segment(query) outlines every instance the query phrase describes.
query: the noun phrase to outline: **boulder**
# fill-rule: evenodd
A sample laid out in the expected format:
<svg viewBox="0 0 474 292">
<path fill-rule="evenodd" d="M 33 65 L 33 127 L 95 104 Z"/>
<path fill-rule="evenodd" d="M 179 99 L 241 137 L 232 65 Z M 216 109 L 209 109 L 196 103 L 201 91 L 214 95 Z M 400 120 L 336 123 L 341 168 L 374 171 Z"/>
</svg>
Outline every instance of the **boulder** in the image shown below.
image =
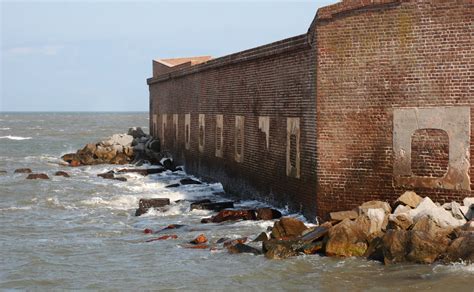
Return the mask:
<svg viewBox="0 0 474 292">
<path fill-rule="evenodd" d="M 282 215 L 280 211 L 270 208 L 260 208 L 256 210 L 256 214 L 257 220 L 269 220 L 278 219 L 282 217 Z"/>
<path fill-rule="evenodd" d="M 301 252 L 297 251 L 304 247 L 304 245 L 301 241 L 297 240 L 285 240 L 271 239 L 267 241 L 263 241 L 262 248 L 264 254 L 266 258 L 273 259 L 284 259 L 289 257 L 296 256 Z"/>
<path fill-rule="evenodd" d="M 71 163 L 73 161 L 79 161 L 78 155 L 75 153 L 70 153 L 63 155 L 61 158 L 65 161 L 69 163 Z"/>
<path fill-rule="evenodd" d="M 174 183 L 176 184 L 171 184 L 164 187 L 166 188 L 175 188 L 181 186 L 179 183 Z"/>
<path fill-rule="evenodd" d="M 101 144 L 105 146 L 120 145 L 121 145 L 125 147 L 131 146 L 131 145 L 133 141 L 133 136 L 125 134 L 114 134 L 108 139 L 100 143 Z"/>
<path fill-rule="evenodd" d="M 393 214 L 397 215 L 399 214 L 403 214 L 410 213 L 408 212 L 412 209 L 409 207 L 404 205 L 400 205 L 396 207 L 393 213 Z"/>
<path fill-rule="evenodd" d="M 461 210 L 461 206 L 459 203 L 452 201 L 454 202 L 449 203 L 450 205 L 450 210 L 454 218 L 460 220 L 465 219 L 465 217 Z"/>
<path fill-rule="evenodd" d="M 467 264 L 474 264 L 474 232 L 470 232 L 465 235 L 454 240 L 451 244 L 447 249 L 446 253 L 444 256 L 444 262 L 448 264 L 454 262 L 463 262 Z"/>
<path fill-rule="evenodd" d="M 387 265 L 392 264 L 405 262 L 408 252 L 409 236 L 408 231 L 404 230 L 395 230 L 391 229 L 386 232 L 382 239 L 382 247 L 384 259 L 384 263 Z"/>
<path fill-rule="evenodd" d="M 422 199 L 422 197 L 418 196 L 415 192 L 411 191 L 407 191 L 403 194 L 396 200 L 395 205 L 402 204 L 408 206 L 412 208 L 416 208 L 421 203 Z"/>
<path fill-rule="evenodd" d="M 119 165 L 128 164 L 130 162 L 130 158 L 126 155 L 123 153 L 117 153 L 115 157 L 110 160 L 110 164 L 115 164 Z"/>
<path fill-rule="evenodd" d="M 387 229 L 403 230 L 407 230 L 413 225 L 413 221 L 410 216 L 404 213 L 400 213 L 402 214 L 395 214 L 389 215 L 389 221 L 387 227 Z"/>
<path fill-rule="evenodd" d="M 301 235 L 307 228 L 303 222 L 295 218 L 289 217 L 285 217 L 276 222 L 275 221 L 271 234 L 272 238 L 280 239 L 282 238 L 286 239 L 291 238 L 295 238 Z"/>
<path fill-rule="evenodd" d="M 234 208 L 234 202 L 212 202 L 209 200 L 201 200 L 203 201 L 199 201 L 191 203 L 190 208 L 191 212 L 193 210 L 209 210 L 213 211 L 218 212 L 222 210 L 230 208 Z"/>
<path fill-rule="evenodd" d="M 20 168 L 18 169 L 17 169 L 13 172 L 16 173 L 32 173 L 32 170 L 29 168 Z"/>
<path fill-rule="evenodd" d="M 201 234 L 196 237 L 196 238 L 189 242 L 192 244 L 202 244 L 207 242 L 208 240 L 206 236 L 203 234 Z"/>
<path fill-rule="evenodd" d="M 331 212 L 329 215 L 331 220 L 334 221 L 342 221 L 345 219 L 356 219 L 358 216 L 358 212 L 352 210 L 350 211 L 345 211 Z"/>
<path fill-rule="evenodd" d="M 227 249 L 231 254 L 250 253 L 254 254 L 255 255 L 259 255 L 263 253 L 259 250 L 255 248 L 245 244 L 241 243 L 236 243 L 238 244 L 228 246 Z"/>
<path fill-rule="evenodd" d="M 380 233 L 375 236 L 371 236 L 373 237 L 369 239 L 369 242 L 368 247 L 364 255 L 368 260 L 372 260 L 382 262 L 384 261 L 383 246 L 383 233 Z"/>
<path fill-rule="evenodd" d="M 473 204 L 474 206 L 474 197 L 467 197 L 463 199 L 463 205 L 467 207 L 472 207 Z"/>
<path fill-rule="evenodd" d="M 384 209 L 380 208 L 376 209 L 370 208 L 368 209 L 361 209 L 362 216 L 361 214 L 355 221 L 362 229 L 366 235 L 369 235 L 380 231 L 385 230 L 388 223 L 388 215 Z"/>
<path fill-rule="evenodd" d="M 132 158 L 134 157 L 135 153 L 134 148 L 130 146 L 128 147 L 123 147 L 123 152 L 127 157 Z"/>
<path fill-rule="evenodd" d="M 407 258 L 409 261 L 422 264 L 430 264 L 434 262 L 438 257 L 446 251 L 450 242 L 446 237 L 433 235 L 432 233 L 413 230 L 409 232 L 409 244 Z"/>
<path fill-rule="evenodd" d="M 30 174 L 25 178 L 28 179 L 49 179 L 49 176 L 46 174 L 42 173 L 36 174 L 32 173 Z"/>
<path fill-rule="evenodd" d="M 386 214 L 390 214 L 392 210 L 392 209 L 388 203 L 387 202 L 379 201 L 373 200 L 375 201 L 370 201 L 366 202 L 359 206 L 358 211 L 359 211 L 359 215 L 367 214 L 368 211 L 372 209 L 382 209 Z"/>
<path fill-rule="evenodd" d="M 305 254 L 310 255 L 318 253 L 322 251 L 323 249 L 323 243 L 322 241 L 318 241 L 316 242 L 312 242 L 304 245 L 300 250 Z"/>
<path fill-rule="evenodd" d="M 270 239 L 267 233 L 266 232 L 262 232 L 252 241 L 255 242 L 261 242 L 266 241 Z"/>
<path fill-rule="evenodd" d="M 303 242 L 308 243 L 313 242 L 321 239 L 327 235 L 332 225 L 328 222 L 316 227 L 308 229 L 304 231 L 302 236 L 298 238 Z"/>
<path fill-rule="evenodd" d="M 325 249 L 326 255 L 331 256 L 340 256 L 344 257 L 357 256 L 362 256 L 366 251 L 368 246 L 367 243 L 367 236 L 359 225 L 355 222 L 348 219 L 346 219 L 341 222 L 330 229 L 328 234 L 328 238 Z"/>
<path fill-rule="evenodd" d="M 127 135 L 131 136 L 135 139 L 147 136 L 140 127 L 132 127 L 134 128 L 129 128 Z"/>
<path fill-rule="evenodd" d="M 57 176 L 70 177 L 70 175 L 66 172 L 62 171 L 58 171 L 53 175 Z"/>
<path fill-rule="evenodd" d="M 149 143 L 148 144 L 148 149 L 152 150 L 154 152 L 160 152 L 161 150 L 161 145 L 159 140 L 154 140 Z"/>
<path fill-rule="evenodd" d="M 247 220 L 256 220 L 256 215 L 254 210 L 222 210 L 216 215 L 212 217 L 208 220 L 204 219 L 200 222 L 205 223 L 212 222 L 214 223 L 218 223 L 226 221 Z"/>
<path fill-rule="evenodd" d="M 437 225 L 441 227 L 449 227 L 447 226 L 455 227 L 459 226 L 465 223 L 466 221 L 465 219 L 461 219 L 461 220 L 454 218 L 450 212 L 446 210 L 442 207 L 438 207 L 435 203 L 433 203 L 429 197 L 425 197 L 418 206 L 418 207 L 410 211 L 409 214 L 413 219 L 415 223 L 419 220 L 424 217 L 429 217 L 436 222 Z"/>
<path fill-rule="evenodd" d="M 170 204 L 170 200 L 167 198 L 156 198 L 154 199 L 140 199 L 139 202 L 139 207 L 136 211 L 135 216 L 141 216 L 141 215 L 146 213 L 150 208 L 158 208 L 163 207 Z"/>
<path fill-rule="evenodd" d="M 203 184 L 200 181 L 194 180 L 190 178 L 185 178 L 180 180 L 181 185 L 187 185 L 198 184 L 196 185 Z"/>
<path fill-rule="evenodd" d="M 96 175 L 99 177 L 106 179 L 114 179 L 115 176 L 113 171 L 109 171 L 109 172 L 98 174 Z"/>
</svg>

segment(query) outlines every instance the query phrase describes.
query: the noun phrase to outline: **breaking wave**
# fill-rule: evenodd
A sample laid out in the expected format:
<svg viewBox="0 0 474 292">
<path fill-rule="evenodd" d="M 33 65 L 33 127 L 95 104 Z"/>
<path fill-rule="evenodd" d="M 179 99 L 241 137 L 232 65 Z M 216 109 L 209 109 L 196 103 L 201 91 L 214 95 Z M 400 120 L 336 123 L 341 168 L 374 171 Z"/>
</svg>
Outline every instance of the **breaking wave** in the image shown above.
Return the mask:
<svg viewBox="0 0 474 292">
<path fill-rule="evenodd" d="M 28 137 L 14 136 L 9 135 L 7 136 L 0 136 L 0 139 L 18 140 L 27 140 L 32 139 L 32 137 Z"/>
</svg>

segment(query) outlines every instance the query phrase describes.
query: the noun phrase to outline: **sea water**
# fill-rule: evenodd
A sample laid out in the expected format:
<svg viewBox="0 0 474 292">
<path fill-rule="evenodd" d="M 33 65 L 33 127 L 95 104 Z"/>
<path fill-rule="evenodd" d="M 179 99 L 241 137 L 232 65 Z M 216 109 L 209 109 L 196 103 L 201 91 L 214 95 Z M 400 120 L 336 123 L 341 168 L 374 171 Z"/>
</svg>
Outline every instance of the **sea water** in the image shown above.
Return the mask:
<svg viewBox="0 0 474 292">
<path fill-rule="evenodd" d="M 474 291 L 474 266 L 461 264 L 447 265 L 399 265 L 385 266 L 380 263 L 357 258 L 331 258 L 314 255 L 305 255 L 285 260 L 269 260 L 264 257 L 247 254 L 233 255 L 222 249 L 210 250 L 185 249 L 181 246 L 203 232 L 212 243 L 223 237 L 236 238 L 247 236 L 251 239 L 273 225 L 274 221 L 257 221 L 227 222 L 219 224 L 201 224 L 200 219 L 213 215 L 209 211 L 189 210 L 189 200 L 204 198 L 223 192 L 221 184 L 190 185 L 172 189 L 164 187 L 188 176 L 183 172 L 167 172 L 145 177 L 135 174 L 127 174 L 127 182 L 101 179 L 97 174 L 114 169 L 112 165 L 87 166 L 72 168 L 59 165 L 61 155 L 75 151 L 87 143 L 99 141 L 113 134 L 126 132 L 129 127 L 140 126 L 147 132 L 148 113 L 2 113 L 0 117 L 0 169 L 8 172 L 0 177 L 0 289 L 50 290 L 76 289 L 95 290 L 121 290 L 266 291 L 283 290 L 306 291 L 372 291 L 399 290 Z M 134 216 L 140 198 L 160 198 L 169 198 L 174 203 L 159 211 L 153 210 L 139 217 Z M 26 174 L 13 174 L 14 170 L 23 167 L 31 168 L 34 172 L 47 173 L 51 180 L 25 180 Z M 158 230 L 171 224 L 184 224 L 183 228 L 152 235 L 143 234 L 145 228 Z M 163 241 L 145 242 L 151 238 L 166 234 L 176 234 L 179 238 Z M 240 201 L 237 206 L 265 206 L 259 201 Z M 70 178 L 52 176 L 58 170 L 70 172 Z M 291 216 L 301 216 L 297 214 L 285 214 Z"/>
</svg>

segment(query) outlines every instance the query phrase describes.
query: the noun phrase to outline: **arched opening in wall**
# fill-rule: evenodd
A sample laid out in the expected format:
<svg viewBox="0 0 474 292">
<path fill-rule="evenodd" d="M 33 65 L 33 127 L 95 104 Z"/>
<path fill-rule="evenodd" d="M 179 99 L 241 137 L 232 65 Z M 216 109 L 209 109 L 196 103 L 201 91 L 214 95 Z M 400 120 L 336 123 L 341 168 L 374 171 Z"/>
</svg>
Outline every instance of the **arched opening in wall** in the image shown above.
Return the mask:
<svg viewBox="0 0 474 292">
<path fill-rule="evenodd" d="M 174 131 L 173 146 L 176 148 L 178 145 L 178 140 L 179 136 L 178 135 L 179 131 L 178 124 L 178 114 L 173 114 L 173 125 Z"/>
<path fill-rule="evenodd" d="M 198 139 L 199 151 L 202 152 L 204 151 L 205 139 L 205 115 L 203 114 L 199 114 L 199 124 L 198 135 Z"/>
<path fill-rule="evenodd" d="M 216 129 L 215 140 L 216 138 L 215 145 L 215 156 L 218 157 L 223 157 L 223 149 L 222 151 L 223 145 L 223 115 L 216 115 Z"/>
<path fill-rule="evenodd" d="M 235 158 L 236 162 L 243 162 L 244 148 L 244 117 L 242 116 L 236 116 L 235 119 Z"/>
<path fill-rule="evenodd" d="M 261 149 L 267 150 L 268 152 L 269 148 L 269 132 L 270 118 L 261 116 L 259 118 L 259 130 L 257 136 L 258 134 L 258 145 L 260 145 Z"/>
<path fill-rule="evenodd" d="M 188 150 L 190 149 L 190 122 L 191 118 L 190 114 L 185 114 L 185 149 Z"/>
<path fill-rule="evenodd" d="M 446 131 L 439 129 L 419 129 L 414 132 L 411 138 L 411 169 L 414 175 L 422 177 L 442 177 L 448 172 L 449 158 L 449 137 Z"/>
</svg>

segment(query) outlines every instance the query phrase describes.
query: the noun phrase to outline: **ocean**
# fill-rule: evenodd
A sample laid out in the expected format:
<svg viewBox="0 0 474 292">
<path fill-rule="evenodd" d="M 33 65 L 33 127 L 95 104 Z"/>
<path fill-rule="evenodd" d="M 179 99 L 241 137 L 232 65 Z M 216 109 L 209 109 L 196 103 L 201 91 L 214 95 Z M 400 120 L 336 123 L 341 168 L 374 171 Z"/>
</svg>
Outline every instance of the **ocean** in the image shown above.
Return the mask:
<svg viewBox="0 0 474 292">
<path fill-rule="evenodd" d="M 189 210 L 189 200 L 211 196 L 224 191 L 219 183 L 183 186 L 171 190 L 164 187 L 188 176 L 184 171 L 163 173 L 147 176 L 128 174 L 126 182 L 101 179 L 96 175 L 118 167 L 111 165 L 86 166 L 73 168 L 60 165 L 62 155 L 79 149 L 87 143 L 99 141 L 113 134 L 127 132 L 129 127 L 139 126 L 148 131 L 148 113 L 0 113 L 0 169 L 8 172 L 0 175 L 0 289 L 43 290 L 79 289 L 84 290 L 120 290 L 249 291 L 410 291 L 416 289 L 422 291 L 474 291 L 474 265 L 457 264 L 449 265 L 422 265 L 408 264 L 388 266 L 358 258 L 331 258 L 314 255 L 305 255 L 285 260 L 269 260 L 264 257 L 247 254 L 229 254 L 225 249 L 205 250 L 186 249 L 181 246 L 203 232 L 213 243 L 222 237 L 235 238 L 246 236 L 252 238 L 273 225 L 274 221 L 246 221 L 216 224 L 200 224 L 201 219 L 212 215 L 210 211 Z M 140 217 L 134 216 L 140 198 L 160 198 L 169 198 L 173 203 L 161 212 L 153 210 Z M 50 176 L 51 180 L 25 180 L 26 174 L 13 174 L 15 169 L 25 167 Z M 144 228 L 158 230 L 171 224 L 182 224 L 186 227 L 154 235 L 144 234 Z M 176 234 L 179 238 L 161 241 L 145 242 L 151 238 L 166 234 Z M 260 201 L 239 201 L 237 206 L 266 206 Z M 52 176 L 58 170 L 70 172 L 70 178 Z M 305 219 L 300 215 L 281 210 L 287 215 Z"/>
</svg>

